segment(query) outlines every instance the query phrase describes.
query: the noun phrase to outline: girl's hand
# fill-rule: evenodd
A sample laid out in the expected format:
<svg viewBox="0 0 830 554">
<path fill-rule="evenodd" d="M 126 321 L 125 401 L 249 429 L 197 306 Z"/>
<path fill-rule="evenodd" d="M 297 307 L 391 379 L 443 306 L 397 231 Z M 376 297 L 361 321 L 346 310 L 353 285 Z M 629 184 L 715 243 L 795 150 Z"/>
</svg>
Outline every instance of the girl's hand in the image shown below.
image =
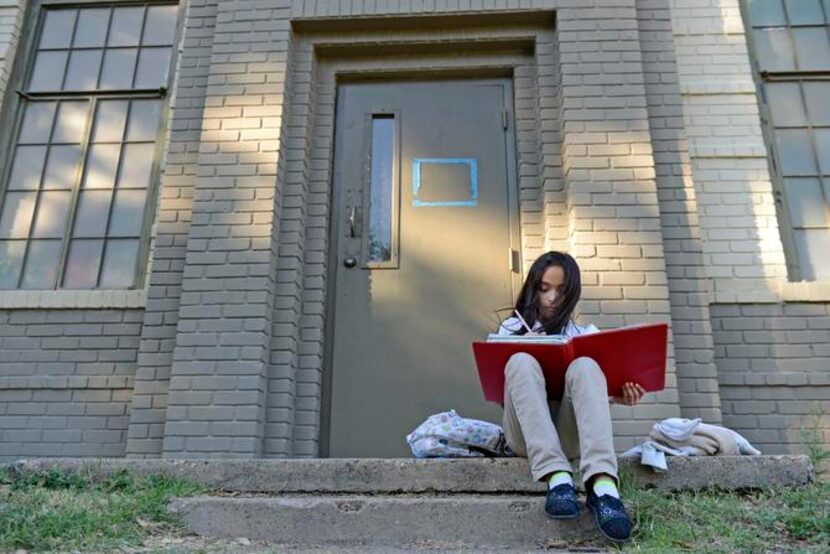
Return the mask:
<svg viewBox="0 0 830 554">
<path fill-rule="evenodd" d="M 637 383 L 627 382 L 623 385 L 623 397 L 612 397 L 613 402 L 631 406 L 636 405 L 642 398 L 646 392 L 644 388 Z"/>
</svg>

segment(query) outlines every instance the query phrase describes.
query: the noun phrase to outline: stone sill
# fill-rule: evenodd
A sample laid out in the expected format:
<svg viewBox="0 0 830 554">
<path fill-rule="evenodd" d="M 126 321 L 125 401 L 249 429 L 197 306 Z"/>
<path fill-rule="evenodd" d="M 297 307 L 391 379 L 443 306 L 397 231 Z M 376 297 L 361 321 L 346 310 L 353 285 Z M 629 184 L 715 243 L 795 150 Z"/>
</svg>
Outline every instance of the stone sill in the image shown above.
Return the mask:
<svg viewBox="0 0 830 554">
<path fill-rule="evenodd" d="M 145 308 L 147 292 L 144 288 L 140 290 L 92 290 L 86 291 L 64 290 L 33 291 L 15 290 L 0 292 L 0 309 L 68 309 Z"/>
</svg>

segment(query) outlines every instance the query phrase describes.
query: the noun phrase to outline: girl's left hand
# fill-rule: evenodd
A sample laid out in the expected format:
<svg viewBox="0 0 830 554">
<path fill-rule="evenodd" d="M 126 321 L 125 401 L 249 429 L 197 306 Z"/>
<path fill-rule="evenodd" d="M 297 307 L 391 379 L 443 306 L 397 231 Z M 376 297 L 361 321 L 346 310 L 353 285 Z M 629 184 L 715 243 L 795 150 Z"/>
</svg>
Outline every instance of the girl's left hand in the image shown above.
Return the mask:
<svg viewBox="0 0 830 554">
<path fill-rule="evenodd" d="M 639 383 L 627 382 L 622 386 L 623 393 L 623 397 L 612 397 L 614 402 L 630 406 L 636 405 L 642 398 L 646 391 Z"/>
</svg>

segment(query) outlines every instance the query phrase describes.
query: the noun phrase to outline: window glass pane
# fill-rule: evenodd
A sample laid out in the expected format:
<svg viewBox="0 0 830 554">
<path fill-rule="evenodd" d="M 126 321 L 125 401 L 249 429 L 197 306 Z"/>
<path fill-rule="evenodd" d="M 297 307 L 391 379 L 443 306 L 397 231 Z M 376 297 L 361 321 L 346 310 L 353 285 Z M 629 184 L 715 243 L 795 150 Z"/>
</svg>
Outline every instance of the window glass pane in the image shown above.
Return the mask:
<svg viewBox="0 0 830 554">
<path fill-rule="evenodd" d="M 31 224 L 34 211 L 37 193 L 8 192 L 5 197 L 2 213 L 0 216 L 0 238 L 27 238 Z"/>
<path fill-rule="evenodd" d="M 830 69 L 830 40 L 826 28 L 822 27 L 820 28 L 796 28 L 792 29 L 794 36 L 798 58 L 799 69 L 804 70 L 826 70 Z"/>
<path fill-rule="evenodd" d="M 76 10 L 72 9 L 61 9 L 59 10 L 47 10 L 45 13 L 45 19 L 40 38 L 39 48 L 68 48 L 71 42 L 76 15 Z"/>
<path fill-rule="evenodd" d="M 80 143 L 84 138 L 87 123 L 88 113 L 88 101 L 65 101 L 60 103 L 54 132 L 52 138 L 52 143 Z"/>
<path fill-rule="evenodd" d="M 45 159 L 47 150 L 47 146 L 19 146 L 16 149 L 8 186 L 8 190 L 35 190 L 39 188 L 43 166 Z"/>
<path fill-rule="evenodd" d="M 826 22 L 830 23 L 830 0 L 823 0 L 824 9 L 825 17 L 827 20 Z"/>
<path fill-rule="evenodd" d="M 56 107 L 56 102 L 31 102 L 26 104 L 25 113 L 20 132 L 19 143 L 28 143 L 43 144 L 48 143 Z"/>
<path fill-rule="evenodd" d="M 29 246 L 29 251 L 26 260 L 26 266 L 20 288 L 29 289 L 49 289 L 54 288 L 57 271 L 60 262 L 61 240 L 33 240 Z"/>
<path fill-rule="evenodd" d="M 113 10 L 111 27 L 108 42 L 108 46 L 138 46 L 142 25 L 144 7 L 118 7 Z"/>
<path fill-rule="evenodd" d="M 19 276 L 26 245 L 26 241 L 0 241 L 0 288 L 7 289 L 16 287 Z"/>
<path fill-rule="evenodd" d="M 786 20 L 780 0 L 748 0 L 749 14 L 752 25 L 759 26 L 786 25 Z"/>
<path fill-rule="evenodd" d="M 812 125 L 830 125 L 830 82 L 824 82 L 805 82 L 802 84 L 806 100 L 808 113 Z"/>
<path fill-rule="evenodd" d="M 172 45 L 174 37 L 176 19 L 178 7 L 174 5 L 167 6 L 149 6 L 144 30 L 143 45 Z"/>
<path fill-rule="evenodd" d="M 773 122 L 775 126 L 807 126 L 807 120 L 801 95 L 798 83 L 766 83 L 765 85 L 769 106 L 772 113 Z"/>
<path fill-rule="evenodd" d="M 37 54 L 29 85 L 30 91 L 57 91 L 61 89 L 68 52 L 66 51 L 42 51 Z"/>
<path fill-rule="evenodd" d="M 148 99 L 150 100 L 133 100 L 130 112 L 130 121 L 126 139 L 128 141 L 156 141 L 160 118 L 161 100 Z"/>
<path fill-rule="evenodd" d="M 79 90 L 91 90 L 96 89 L 102 54 L 102 50 L 76 50 L 71 53 L 67 74 L 63 89 L 72 91 Z"/>
<path fill-rule="evenodd" d="M 62 238 L 66 232 L 67 215 L 69 210 L 71 195 L 71 191 L 52 191 L 41 193 L 38 207 L 37 214 L 32 236 L 36 238 Z"/>
<path fill-rule="evenodd" d="M 97 114 L 95 122 L 95 127 L 92 142 L 119 142 L 122 140 L 127 111 L 128 102 L 124 100 L 112 100 L 108 101 L 99 101 L 97 108 Z"/>
<path fill-rule="evenodd" d="M 86 173 L 83 183 L 83 188 L 113 188 L 117 169 L 120 150 L 120 145 L 102 144 L 96 144 L 90 146 L 88 155 Z"/>
<path fill-rule="evenodd" d="M 156 88 L 167 85 L 167 74 L 170 61 L 170 47 L 164 48 L 142 48 L 139 57 L 138 67 L 134 87 L 137 88 Z"/>
<path fill-rule="evenodd" d="M 126 144 L 123 151 L 121 171 L 119 175 L 118 182 L 119 187 L 139 188 L 149 186 L 152 167 L 154 149 L 155 145 L 152 143 L 139 143 L 137 144 Z"/>
<path fill-rule="evenodd" d="M 117 191 L 110 225 L 109 236 L 124 237 L 139 237 L 141 234 L 146 197 L 146 189 L 126 189 Z"/>
<path fill-rule="evenodd" d="M 820 226 L 830 224 L 826 219 L 825 210 L 825 204 L 822 193 L 819 178 L 791 178 L 784 180 L 787 202 L 793 227 Z"/>
<path fill-rule="evenodd" d="M 781 129 L 775 131 L 775 136 L 779 149 L 779 153 L 782 169 L 784 175 L 815 175 L 817 170 L 809 134 L 807 130 L 788 130 Z"/>
<path fill-rule="evenodd" d="M 81 154 L 81 150 L 80 146 L 69 145 L 71 146 L 54 146 L 50 148 L 43 184 L 43 189 L 71 189 L 77 175 L 78 165 Z"/>
<path fill-rule="evenodd" d="M 830 129 L 814 129 L 814 134 L 817 152 L 819 160 L 819 166 L 822 174 L 830 175 Z"/>
<path fill-rule="evenodd" d="M 785 0 L 786 4 L 787 13 L 789 17 L 790 24 L 796 25 L 811 24 L 823 24 L 824 20 L 821 5 L 819 0 Z"/>
<path fill-rule="evenodd" d="M 99 88 L 104 89 L 128 89 L 132 87 L 132 83 L 137 53 L 137 49 L 119 49 L 117 50 L 107 50 L 105 54 L 101 80 Z"/>
<path fill-rule="evenodd" d="M 111 190 L 82 191 L 79 198 L 74 225 L 73 238 L 104 237 L 106 233 L 106 229 L 112 192 Z"/>
<path fill-rule="evenodd" d="M 77 28 L 74 40 L 74 47 L 78 48 L 95 47 L 103 47 L 105 42 L 107 28 L 109 21 L 110 8 L 92 8 L 90 9 L 81 9 L 79 13 Z"/>
<path fill-rule="evenodd" d="M 795 229 L 794 234 L 798 256 L 801 278 L 806 280 L 830 279 L 830 258 L 827 254 L 830 250 L 830 231 L 826 229 Z"/>
<path fill-rule="evenodd" d="M 395 123 L 394 117 L 373 117 L 372 122 L 371 185 L 369 216 L 369 260 L 375 262 L 392 260 L 392 199 L 394 151 L 395 145 L 394 135 Z"/>
<path fill-rule="evenodd" d="M 107 244 L 101 275 L 101 288 L 127 288 L 133 286 L 135 277 L 139 240 L 109 240 Z"/>
<path fill-rule="evenodd" d="M 104 240 L 73 240 L 70 247 L 64 278 L 63 286 L 67 288 L 94 288 L 97 283 L 98 271 L 100 264 L 103 245 Z"/>
</svg>

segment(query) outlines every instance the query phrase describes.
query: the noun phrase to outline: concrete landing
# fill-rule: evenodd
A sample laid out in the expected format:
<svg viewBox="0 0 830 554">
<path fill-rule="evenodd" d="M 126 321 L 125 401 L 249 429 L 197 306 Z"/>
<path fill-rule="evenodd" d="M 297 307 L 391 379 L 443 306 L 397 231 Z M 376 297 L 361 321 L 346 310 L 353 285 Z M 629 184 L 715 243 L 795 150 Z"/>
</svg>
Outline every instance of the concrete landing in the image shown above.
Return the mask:
<svg viewBox="0 0 830 554">
<path fill-rule="evenodd" d="M 123 469 L 140 474 L 165 474 L 203 483 L 217 490 L 244 493 L 322 493 L 328 494 L 485 493 L 529 494 L 545 492 L 544 484 L 531 481 L 527 460 L 522 458 L 474 459 L 251 459 L 244 460 L 226 459 L 195 460 L 147 459 L 41 458 L 20 461 L 11 464 L 22 470 L 48 469 L 54 467 L 100 475 Z M 725 457 L 668 458 L 669 472 L 659 474 L 643 467 L 635 460 L 620 460 L 620 470 L 625 476 L 640 484 L 668 490 L 695 490 L 707 487 L 730 489 L 767 488 L 773 486 L 800 486 L 812 480 L 814 470 L 807 456 L 755 456 Z"/>
</svg>

